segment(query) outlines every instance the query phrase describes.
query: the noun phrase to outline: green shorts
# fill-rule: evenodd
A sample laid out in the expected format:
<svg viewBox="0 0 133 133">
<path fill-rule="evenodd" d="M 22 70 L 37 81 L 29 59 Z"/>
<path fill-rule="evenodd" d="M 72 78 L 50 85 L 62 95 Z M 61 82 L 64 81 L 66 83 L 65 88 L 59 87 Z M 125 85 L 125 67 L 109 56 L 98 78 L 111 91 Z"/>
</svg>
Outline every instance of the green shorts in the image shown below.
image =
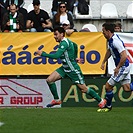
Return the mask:
<svg viewBox="0 0 133 133">
<path fill-rule="evenodd" d="M 56 69 L 56 70 L 62 78 L 63 78 L 67 77 L 71 79 L 71 81 L 75 84 L 84 84 L 84 77 L 81 71 L 82 70 L 79 70 L 75 69 L 75 71 L 69 72 L 65 72 L 62 66 L 60 68 Z"/>
</svg>

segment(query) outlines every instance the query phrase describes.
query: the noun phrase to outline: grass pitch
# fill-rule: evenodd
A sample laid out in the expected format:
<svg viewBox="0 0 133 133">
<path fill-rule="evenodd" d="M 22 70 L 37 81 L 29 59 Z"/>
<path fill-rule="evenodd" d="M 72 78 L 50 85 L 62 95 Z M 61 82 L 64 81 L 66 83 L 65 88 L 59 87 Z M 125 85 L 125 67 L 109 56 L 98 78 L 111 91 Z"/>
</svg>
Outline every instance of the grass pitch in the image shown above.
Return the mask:
<svg viewBox="0 0 133 133">
<path fill-rule="evenodd" d="M 0 109 L 0 123 L 4 123 L 4 124 L 0 126 L 0 133 L 133 133 L 133 107 L 115 107 L 109 112 L 99 112 L 101 113 L 96 112 L 97 108 L 93 108 L 87 107 L 89 108 L 83 107 L 72 107 L 68 108 L 50 108 L 42 109 L 38 108 L 36 109 L 32 108 L 30 109 L 22 108 Z"/>
</svg>

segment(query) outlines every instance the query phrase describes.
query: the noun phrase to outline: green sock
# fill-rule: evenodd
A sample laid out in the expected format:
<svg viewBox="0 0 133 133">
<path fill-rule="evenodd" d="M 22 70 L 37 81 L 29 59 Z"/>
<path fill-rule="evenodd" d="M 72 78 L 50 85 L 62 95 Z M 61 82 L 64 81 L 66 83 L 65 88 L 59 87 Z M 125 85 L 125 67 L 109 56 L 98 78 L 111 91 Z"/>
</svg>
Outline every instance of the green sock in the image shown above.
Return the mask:
<svg viewBox="0 0 133 133">
<path fill-rule="evenodd" d="M 91 97 L 95 99 L 99 102 L 101 101 L 101 97 L 93 90 L 94 89 L 88 88 L 88 91 L 86 93 L 90 95 Z"/>
<path fill-rule="evenodd" d="M 57 94 L 57 90 L 55 82 L 50 82 L 52 83 L 48 83 L 48 85 L 52 94 L 54 98 L 55 99 L 59 99 L 58 92 Z"/>
</svg>

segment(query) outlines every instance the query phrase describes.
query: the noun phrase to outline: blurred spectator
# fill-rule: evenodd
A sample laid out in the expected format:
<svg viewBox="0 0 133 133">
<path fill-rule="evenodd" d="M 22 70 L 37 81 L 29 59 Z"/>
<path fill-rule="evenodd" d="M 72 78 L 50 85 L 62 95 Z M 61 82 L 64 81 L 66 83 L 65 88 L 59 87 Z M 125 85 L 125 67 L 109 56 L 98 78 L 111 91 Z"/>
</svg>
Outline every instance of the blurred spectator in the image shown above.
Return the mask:
<svg viewBox="0 0 133 133">
<path fill-rule="evenodd" d="M 52 9 L 52 14 L 53 16 L 57 13 L 58 7 L 61 2 L 64 2 L 66 4 L 67 10 L 73 17 L 73 13 L 74 3 L 77 1 L 75 0 L 53 0 L 52 7 L 51 11 Z"/>
<path fill-rule="evenodd" d="M 116 22 L 115 25 L 115 30 L 114 28 L 115 32 L 123 32 L 121 23 L 120 22 Z"/>
<path fill-rule="evenodd" d="M 82 29 L 78 32 L 97 32 L 98 31 L 96 26 L 93 24 L 86 24 L 84 25 L 83 25 Z"/>
<path fill-rule="evenodd" d="M 23 30 L 24 25 L 23 14 L 19 13 L 17 10 L 17 6 L 15 4 L 11 4 L 9 7 L 9 12 L 5 13 L 3 17 L 2 26 L 2 31 L 5 32 L 22 32 Z"/>
<path fill-rule="evenodd" d="M 42 31 L 47 32 L 51 32 L 52 30 L 52 24 L 50 20 L 50 18 L 47 12 L 41 9 L 40 8 L 40 1 L 38 0 L 33 0 L 33 4 L 32 2 L 34 9 L 35 10 L 33 10 L 28 13 L 27 22 L 26 27 L 27 25 L 27 27 L 30 31 L 31 32 L 44 32 Z"/>
<path fill-rule="evenodd" d="M 17 6 L 17 10 L 21 13 L 23 14 L 24 22 L 24 28 L 26 28 L 27 12 L 28 11 L 24 8 L 23 7 L 25 3 L 24 0 L 5 0 L 6 9 L 9 10 L 9 6 L 12 4 L 18 5 Z"/>
<path fill-rule="evenodd" d="M 88 28 L 84 28 L 79 31 L 80 32 L 91 32 Z"/>
<path fill-rule="evenodd" d="M 67 20 L 69 21 L 70 25 L 69 25 L 71 30 L 72 28 L 73 30 L 74 26 L 73 19 L 71 15 L 67 12 L 65 11 L 67 11 L 66 6 L 67 5 L 63 2 L 59 4 L 58 10 L 53 19 L 53 28 L 60 27 L 58 26 L 62 26 L 63 22 Z"/>
<path fill-rule="evenodd" d="M 78 13 L 80 13 L 82 15 L 88 15 L 89 13 L 89 9 L 88 2 L 85 0 L 78 0 L 77 9 L 78 9 Z"/>
<path fill-rule="evenodd" d="M 0 14 L 1 12 L 0 17 L 0 27 L 2 24 L 3 15 L 7 12 L 7 7 L 6 0 L 0 0 L 0 12 L 1 10 Z"/>
<path fill-rule="evenodd" d="M 69 20 L 65 20 L 62 24 L 62 26 L 65 30 L 67 35 L 70 36 L 73 32 L 77 32 L 77 30 L 76 29 L 72 29 L 70 28 L 70 24 Z"/>
</svg>

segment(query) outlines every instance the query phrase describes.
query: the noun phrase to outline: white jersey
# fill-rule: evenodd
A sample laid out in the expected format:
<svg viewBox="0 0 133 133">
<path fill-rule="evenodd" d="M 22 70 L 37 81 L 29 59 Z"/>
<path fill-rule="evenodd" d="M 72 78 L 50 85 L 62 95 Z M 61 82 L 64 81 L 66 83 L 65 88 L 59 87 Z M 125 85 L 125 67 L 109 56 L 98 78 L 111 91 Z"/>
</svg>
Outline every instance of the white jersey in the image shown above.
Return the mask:
<svg viewBox="0 0 133 133">
<path fill-rule="evenodd" d="M 113 57 L 116 67 L 119 63 L 120 61 L 121 56 L 120 58 L 120 53 L 125 50 L 126 50 L 123 42 L 117 34 L 115 34 L 112 36 L 113 37 L 109 39 L 108 44 L 108 48 L 110 49 L 112 57 Z M 129 61 L 127 58 L 124 64 L 124 66 L 128 67 L 129 65 Z"/>
<path fill-rule="evenodd" d="M 120 53 L 125 50 L 126 50 L 123 42 L 117 34 L 115 34 L 112 36 L 113 37 L 109 39 L 108 44 L 108 48 L 110 49 L 112 57 L 113 57 L 115 64 L 116 68 L 119 63 L 121 58 L 120 56 Z M 127 58 L 123 66 L 121 67 L 117 76 L 113 74 L 111 77 L 108 81 L 109 84 L 113 86 L 115 86 L 113 85 L 117 82 L 120 82 L 122 84 L 130 83 L 131 79 L 130 72 L 130 68 L 129 61 Z"/>
</svg>

